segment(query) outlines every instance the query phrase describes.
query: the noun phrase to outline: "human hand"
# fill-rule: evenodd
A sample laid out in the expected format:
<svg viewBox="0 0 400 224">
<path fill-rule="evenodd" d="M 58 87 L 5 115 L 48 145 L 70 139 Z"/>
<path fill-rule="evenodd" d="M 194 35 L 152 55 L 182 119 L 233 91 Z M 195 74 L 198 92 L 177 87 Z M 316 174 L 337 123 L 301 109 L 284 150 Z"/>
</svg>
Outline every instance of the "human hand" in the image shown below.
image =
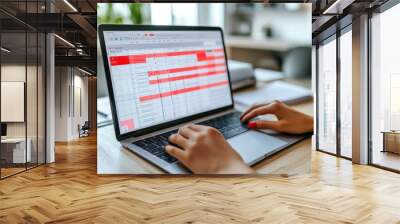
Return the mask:
<svg viewBox="0 0 400 224">
<path fill-rule="evenodd" d="M 253 173 L 254 171 L 244 163 L 243 159 L 240 156 L 229 144 L 224 138 L 222 134 L 216 129 L 211 127 L 199 125 L 189 124 L 179 129 L 178 133 L 174 134 L 169 137 L 170 142 L 177 146 L 167 145 L 166 148 L 167 153 L 176 158 L 189 169 L 193 172 L 199 174 L 238 174 Z"/>
<path fill-rule="evenodd" d="M 245 122 L 249 121 L 248 126 L 250 128 L 265 129 L 269 129 L 285 133 L 296 134 L 301 134 L 313 131 L 313 118 L 310 116 L 300 112 L 294 109 L 279 101 L 274 102 L 269 104 L 257 105 L 250 108 L 243 113 L 240 118 L 241 122 Z M 278 121 L 266 121 L 266 120 L 248 121 L 260 115 L 270 114 L 277 116 Z"/>
</svg>

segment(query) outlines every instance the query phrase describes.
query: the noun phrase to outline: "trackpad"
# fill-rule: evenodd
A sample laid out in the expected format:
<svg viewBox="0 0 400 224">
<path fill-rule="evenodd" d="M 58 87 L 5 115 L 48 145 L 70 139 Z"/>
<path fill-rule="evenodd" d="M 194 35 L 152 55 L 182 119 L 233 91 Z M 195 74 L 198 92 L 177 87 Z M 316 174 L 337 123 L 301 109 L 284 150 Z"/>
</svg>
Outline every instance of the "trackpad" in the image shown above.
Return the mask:
<svg viewBox="0 0 400 224">
<path fill-rule="evenodd" d="M 251 165 L 263 158 L 267 155 L 270 155 L 278 151 L 288 144 L 288 143 L 279 139 L 263 133 L 255 131 L 249 131 L 242 134 L 229 139 L 227 140 L 231 145 L 241 156 L 247 164 Z"/>
</svg>

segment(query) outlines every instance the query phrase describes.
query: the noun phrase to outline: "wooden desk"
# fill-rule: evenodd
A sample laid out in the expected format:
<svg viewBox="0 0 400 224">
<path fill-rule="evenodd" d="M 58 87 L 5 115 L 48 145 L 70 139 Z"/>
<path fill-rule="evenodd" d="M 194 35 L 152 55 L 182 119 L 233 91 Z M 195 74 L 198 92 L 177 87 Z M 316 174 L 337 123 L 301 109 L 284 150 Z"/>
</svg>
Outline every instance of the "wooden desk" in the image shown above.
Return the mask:
<svg viewBox="0 0 400 224">
<path fill-rule="evenodd" d="M 381 132 L 383 135 L 383 148 L 382 152 L 390 152 L 398 154 L 400 154 L 400 132 L 398 131 L 385 131 Z"/>
<path fill-rule="evenodd" d="M 98 129 L 97 134 L 97 170 L 98 174 L 163 174 L 165 172 L 141 158 L 134 153 L 122 147 L 115 137 L 113 125 L 108 125 Z M 267 174 L 286 174 L 290 175 L 308 173 L 310 170 L 311 146 L 311 137 L 287 148 L 276 154 L 270 157 L 265 159 L 253 167 L 258 173 Z M 311 115 L 313 114 L 313 101 L 298 104 L 293 107 L 298 110 Z M 239 110 L 244 108 L 238 108 Z"/>
</svg>

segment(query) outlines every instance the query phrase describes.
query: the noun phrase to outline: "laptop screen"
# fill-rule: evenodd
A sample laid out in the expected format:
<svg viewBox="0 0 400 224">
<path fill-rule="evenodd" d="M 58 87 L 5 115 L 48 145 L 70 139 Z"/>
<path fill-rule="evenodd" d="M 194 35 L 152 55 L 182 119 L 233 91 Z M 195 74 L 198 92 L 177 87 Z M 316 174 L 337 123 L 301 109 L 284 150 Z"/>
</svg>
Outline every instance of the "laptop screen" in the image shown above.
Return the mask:
<svg viewBox="0 0 400 224">
<path fill-rule="evenodd" d="M 169 31 L 104 31 L 104 41 L 107 54 L 119 128 L 121 134 L 130 132 L 216 109 L 225 107 L 233 104 L 231 94 L 227 69 L 225 59 L 225 54 L 221 31 Z"/>
</svg>

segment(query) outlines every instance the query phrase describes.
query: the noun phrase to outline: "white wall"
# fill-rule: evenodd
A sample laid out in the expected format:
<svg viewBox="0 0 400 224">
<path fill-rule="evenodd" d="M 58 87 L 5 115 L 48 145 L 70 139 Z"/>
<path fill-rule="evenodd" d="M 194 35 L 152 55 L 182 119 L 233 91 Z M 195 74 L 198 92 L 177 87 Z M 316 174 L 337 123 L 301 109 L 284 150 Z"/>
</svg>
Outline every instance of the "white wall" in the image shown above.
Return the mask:
<svg viewBox="0 0 400 224">
<path fill-rule="evenodd" d="M 24 82 L 26 83 L 25 77 L 26 73 L 26 68 L 24 63 L 24 65 L 12 64 L 6 64 L 1 66 L 1 81 L 13 81 Z M 10 137 L 25 137 L 25 122 L 8 122 L 7 125 L 7 136 Z M 1 110 L 7 110 L 7 108 L 1 108 Z M 28 70 L 33 69 L 28 66 Z M 30 95 L 29 93 L 28 96 Z"/>
<path fill-rule="evenodd" d="M 56 67 L 56 76 L 55 107 L 55 141 L 70 141 L 79 137 L 78 128 L 78 124 L 83 125 L 88 119 L 88 77 L 84 76 L 80 71 L 75 68 L 67 67 Z M 80 113 L 79 107 L 81 104 L 82 113 Z"/>
<path fill-rule="evenodd" d="M 25 75 L 26 73 L 25 68 L 26 70 L 25 65 L 20 65 L 16 64 L 12 65 L 8 65 L 2 65 L 1 68 L 1 81 L 18 81 L 25 82 Z M 25 137 L 25 122 L 10 122 L 12 123 L 7 123 L 7 137 Z M 1 110 L 6 110 L 6 108 L 1 108 Z"/>
<path fill-rule="evenodd" d="M 72 129 L 71 130 L 71 134 L 72 138 L 78 138 L 79 136 L 78 127 L 77 129 L 78 124 L 83 125 L 85 121 L 88 121 L 88 80 L 87 76 L 84 77 L 80 75 L 81 73 L 78 75 L 75 74 L 74 79 L 75 92 L 72 94 L 76 94 L 73 97 L 75 105 L 73 109 L 75 110 L 75 114 L 73 110 L 73 114 L 72 112 L 73 117 L 71 125 Z M 79 109 L 81 109 L 81 113 L 80 111 Z M 76 69 L 75 72 L 77 71 Z M 78 101 L 80 100 L 81 102 Z"/>
<path fill-rule="evenodd" d="M 67 117 L 69 116 L 68 108 L 69 106 L 68 102 L 69 98 L 68 91 L 68 87 L 70 82 L 69 80 L 68 71 L 69 71 L 67 67 L 56 67 L 55 70 L 55 141 L 67 141 L 68 137 L 68 121 Z"/>
</svg>

